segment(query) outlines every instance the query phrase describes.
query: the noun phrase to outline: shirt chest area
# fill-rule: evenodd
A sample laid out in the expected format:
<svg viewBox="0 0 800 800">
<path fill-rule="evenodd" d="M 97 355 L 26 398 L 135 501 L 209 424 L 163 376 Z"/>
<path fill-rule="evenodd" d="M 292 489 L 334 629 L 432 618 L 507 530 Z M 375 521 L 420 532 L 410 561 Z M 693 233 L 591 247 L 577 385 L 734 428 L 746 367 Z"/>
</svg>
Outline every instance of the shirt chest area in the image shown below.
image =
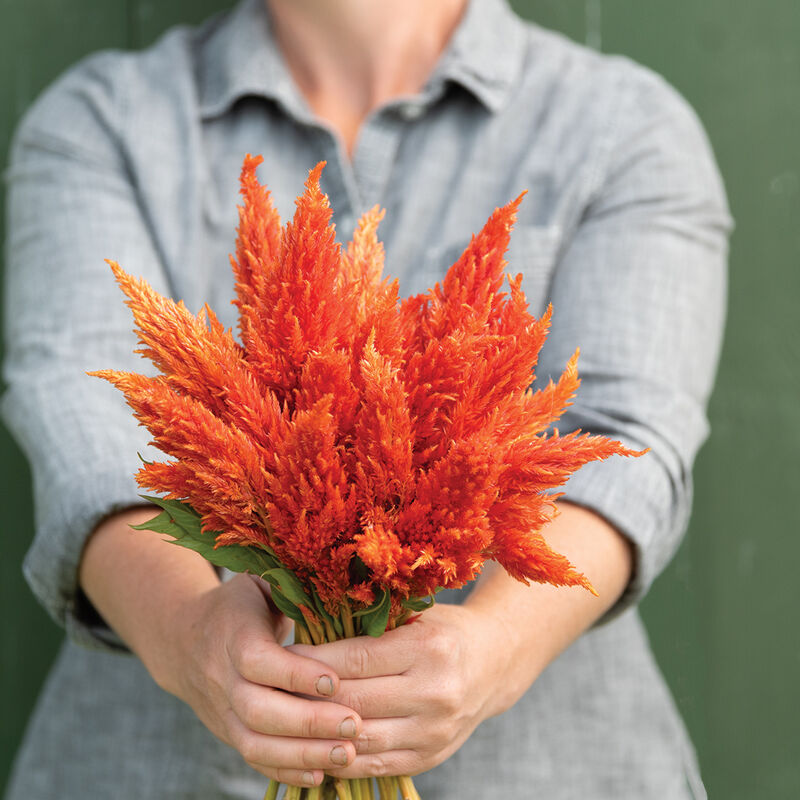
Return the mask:
<svg viewBox="0 0 800 800">
<path fill-rule="evenodd" d="M 239 174 L 245 153 L 264 155 L 258 178 L 267 186 L 284 223 L 293 215 L 295 198 L 301 193 L 309 170 L 319 161 L 327 162 L 320 183 L 330 199 L 338 241 L 347 243 L 361 215 L 376 203 L 387 210 L 378 232 L 386 253 L 385 273 L 399 280 L 401 296 L 425 291 L 439 281 L 494 209 L 526 191 L 507 256 L 509 274 L 523 274 L 523 287 L 534 314 L 545 308 L 551 276 L 567 238 L 570 217 L 576 214 L 574 182 L 581 178 L 555 169 L 546 145 L 532 148 L 523 136 L 503 137 L 504 126 L 473 105 L 444 107 L 412 112 L 400 106 L 369 118 L 362 127 L 354 154 L 348 157 L 334 134 L 320 125 L 302 124 L 268 104 L 252 100 L 240 104 L 227 115 L 198 125 L 180 169 L 157 176 L 151 164 L 142 184 L 172 186 L 165 191 L 152 190 L 149 204 L 157 209 L 153 217 L 172 291 L 194 309 L 208 301 L 226 325 L 235 324 L 235 313 L 230 303 L 234 290 L 228 255 L 235 250 Z"/>
</svg>

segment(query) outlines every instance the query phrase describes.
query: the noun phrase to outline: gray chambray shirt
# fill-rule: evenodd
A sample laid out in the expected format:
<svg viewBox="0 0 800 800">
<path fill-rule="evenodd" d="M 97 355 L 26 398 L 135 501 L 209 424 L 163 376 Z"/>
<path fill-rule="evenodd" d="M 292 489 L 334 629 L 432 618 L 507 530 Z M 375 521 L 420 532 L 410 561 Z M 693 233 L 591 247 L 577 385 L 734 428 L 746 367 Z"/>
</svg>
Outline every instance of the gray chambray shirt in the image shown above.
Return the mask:
<svg viewBox="0 0 800 800">
<path fill-rule="evenodd" d="M 9 170 L 4 418 L 32 461 L 36 499 L 36 535 L 23 567 L 34 593 L 69 633 L 22 744 L 8 796 L 11 800 L 175 798 L 261 798 L 267 781 L 203 728 L 188 707 L 156 687 L 142 666 L 101 624 L 76 589 L 76 571 L 84 541 L 101 516 L 138 502 L 137 453 L 157 458 L 118 392 L 84 371 L 109 367 L 141 371 L 128 311 L 103 259 L 110 258 L 196 310 L 207 300 L 227 325 L 235 325 L 229 255 L 234 246 L 239 171 L 245 152 L 265 155 L 259 177 L 270 186 L 283 219 L 289 217 L 310 167 L 325 158 L 322 186 L 331 198 L 340 237 L 349 238 L 359 215 L 377 202 L 388 210 L 381 226 L 389 273 L 399 278 L 403 294 L 422 291 L 439 279 L 494 208 L 527 190 L 508 255 L 511 273 L 520 272 L 534 314 L 553 301 L 553 326 L 536 372 L 540 381 L 559 374 L 578 345 L 583 386 L 558 428 L 599 432 L 652 452 L 639 460 L 617 458 L 582 469 L 567 485 L 566 498 L 595 510 L 632 539 L 636 550 L 636 575 L 616 608 L 558 658 L 511 710 L 482 724 L 453 758 L 416 780 L 424 800 L 512 796 L 546 800 L 705 797 L 691 744 L 649 649 L 635 605 L 674 552 L 689 518 L 692 459 L 708 431 L 705 414 L 723 327 L 727 238 L 731 225 L 723 187 L 704 132 L 691 109 L 660 77 L 624 58 L 604 56 L 516 18 L 501 0 L 474 0 L 422 92 L 391 102 L 368 116 L 351 161 L 333 132 L 313 115 L 294 86 L 272 38 L 263 0 L 245 0 L 197 29 L 177 27 L 142 53 L 103 52 L 84 60 L 55 83 L 28 112 L 14 139 Z"/>
</svg>

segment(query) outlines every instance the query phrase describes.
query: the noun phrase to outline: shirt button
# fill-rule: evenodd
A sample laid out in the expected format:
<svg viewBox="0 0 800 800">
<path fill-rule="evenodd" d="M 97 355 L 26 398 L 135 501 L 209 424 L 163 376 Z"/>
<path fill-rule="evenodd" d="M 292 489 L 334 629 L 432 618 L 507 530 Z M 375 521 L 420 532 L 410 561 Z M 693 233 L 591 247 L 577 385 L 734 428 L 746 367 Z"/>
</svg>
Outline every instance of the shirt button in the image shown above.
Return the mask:
<svg viewBox="0 0 800 800">
<path fill-rule="evenodd" d="M 415 120 L 422 116 L 424 112 L 424 107 L 418 103 L 407 102 L 400 105 L 399 108 L 399 112 L 404 119 L 409 120 Z"/>
</svg>

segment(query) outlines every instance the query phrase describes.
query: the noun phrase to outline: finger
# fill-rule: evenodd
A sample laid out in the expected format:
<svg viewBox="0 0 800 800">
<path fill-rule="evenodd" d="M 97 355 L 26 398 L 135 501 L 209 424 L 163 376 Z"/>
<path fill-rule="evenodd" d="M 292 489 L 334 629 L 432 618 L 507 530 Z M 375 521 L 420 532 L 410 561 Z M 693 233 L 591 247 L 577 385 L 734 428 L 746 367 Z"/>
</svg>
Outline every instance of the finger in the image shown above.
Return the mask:
<svg viewBox="0 0 800 800">
<path fill-rule="evenodd" d="M 397 750 L 409 750 L 422 751 L 426 750 L 430 738 L 427 731 L 417 718 L 398 717 L 384 719 L 364 720 L 360 732 L 353 742 L 358 756 L 374 754 Z"/>
<path fill-rule="evenodd" d="M 356 756 L 355 749 L 352 741 L 340 740 L 324 740 L 271 736 L 260 734 L 242 727 L 239 733 L 235 734 L 233 738 L 234 745 L 248 764 L 260 769 L 286 769 L 302 771 L 325 770 L 341 768 L 350 764 Z"/>
<path fill-rule="evenodd" d="M 325 772 L 321 770 L 298 770 L 278 768 L 262 768 L 256 765 L 250 765 L 266 776 L 277 781 L 279 783 L 288 785 L 313 787 L 321 784 L 325 776 Z"/>
<path fill-rule="evenodd" d="M 414 681 L 408 676 L 390 676 L 357 680 L 342 680 L 338 691 L 335 696 L 335 702 L 350 709 L 363 720 L 378 718 L 407 717 L 423 713 L 428 705 L 427 693 L 418 691 Z"/>
<path fill-rule="evenodd" d="M 296 654 L 321 661 L 331 667 L 341 679 L 369 678 L 402 674 L 412 666 L 415 660 L 415 648 L 411 646 L 411 641 L 401 628 L 394 631 L 390 631 L 377 638 L 363 636 L 314 646 L 308 645 L 293 645 L 286 649 Z"/>
<path fill-rule="evenodd" d="M 282 689 L 289 692 L 319 697 L 332 697 L 339 687 L 339 678 L 333 668 L 312 658 L 291 652 L 276 643 L 267 641 L 257 637 L 251 637 L 242 641 L 236 641 L 228 653 L 234 667 L 241 677 L 252 683 Z"/>
<path fill-rule="evenodd" d="M 350 709 L 334 702 L 317 702 L 300 698 L 292 694 L 248 682 L 243 680 L 230 692 L 230 702 L 235 714 L 248 729 L 263 734 L 314 739 L 354 739 L 361 730 L 361 718 Z"/>
<path fill-rule="evenodd" d="M 422 771 L 425 766 L 418 752 L 411 750 L 395 750 L 375 754 L 359 755 L 346 767 L 330 769 L 325 771 L 334 777 L 347 778 L 395 776 L 400 775 L 414 775 Z"/>
</svg>

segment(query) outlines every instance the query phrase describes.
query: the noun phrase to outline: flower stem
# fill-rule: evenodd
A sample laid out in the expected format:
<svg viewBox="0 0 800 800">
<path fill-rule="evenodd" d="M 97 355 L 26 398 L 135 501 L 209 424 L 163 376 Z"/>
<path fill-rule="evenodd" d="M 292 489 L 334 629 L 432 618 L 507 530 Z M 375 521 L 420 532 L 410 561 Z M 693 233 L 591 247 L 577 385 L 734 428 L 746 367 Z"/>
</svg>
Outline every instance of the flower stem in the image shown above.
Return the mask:
<svg viewBox="0 0 800 800">
<path fill-rule="evenodd" d="M 350 781 L 345 779 L 340 779 L 336 778 L 335 784 L 338 800 L 354 800 L 350 789 Z"/>
<path fill-rule="evenodd" d="M 411 617 L 413 612 L 407 609 L 395 620 L 394 625 L 395 628 L 400 627 L 405 624 L 407 620 Z"/>
<path fill-rule="evenodd" d="M 408 776 L 401 776 L 397 778 L 399 787 L 403 800 L 421 800 L 421 799 L 413 783 L 412 779 Z"/>
<path fill-rule="evenodd" d="M 307 800 L 321 800 L 322 796 L 322 784 L 310 788 L 307 790 L 307 794 L 306 796 Z"/>
<path fill-rule="evenodd" d="M 342 622 L 345 638 L 355 638 L 354 622 L 351 609 L 346 599 L 342 603 L 340 617 Z"/>
<path fill-rule="evenodd" d="M 333 642 L 337 640 L 337 636 L 335 631 L 332 625 L 327 618 L 323 618 L 323 621 L 328 642 Z"/>
<path fill-rule="evenodd" d="M 392 784 L 392 778 L 377 777 L 377 782 L 380 796 L 380 800 L 396 800 L 396 791 L 391 791 L 395 788 Z"/>
<path fill-rule="evenodd" d="M 359 783 L 361 790 L 361 794 L 362 800 L 374 800 L 373 796 L 373 792 L 372 779 L 368 778 L 363 778 L 356 781 Z"/>
<path fill-rule="evenodd" d="M 322 785 L 322 800 L 336 800 L 337 794 L 334 783 L 334 779 L 326 775 Z"/>
<path fill-rule="evenodd" d="M 273 779 L 271 779 L 266 791 L 264 798 L 264 800 L 276 800 L 280 786 L 279 782 Z"/>
<path fill-rule="evenodd" d="M 302 623 L 295 621 L 295 637 L 296 643 L 299 643 L 311 645 L 312 641 L 310 634 L 306 626 Z"/>
<path fill-rule="evenodd" d="M 326 639 L 324 631 L 320 624 L 306 616 L 306 622 L 313 644 L 317 645 L 320 644 L 325 643 Z"/>
<path fill-rule="evenodd" d="M 283 800 L 300 800 L 302 791 L 303 791 L 302 787 L 291 785 L 289 785 L 284 796 Z"/>
<path fill-rule="evenodd" d="M 274 530 L 270 522 L 265 509 L 259 505 L 255 505 L 255 510 L 263 526 L 268 538 L 269 543 L 274 544 Z"/>
</svg>

